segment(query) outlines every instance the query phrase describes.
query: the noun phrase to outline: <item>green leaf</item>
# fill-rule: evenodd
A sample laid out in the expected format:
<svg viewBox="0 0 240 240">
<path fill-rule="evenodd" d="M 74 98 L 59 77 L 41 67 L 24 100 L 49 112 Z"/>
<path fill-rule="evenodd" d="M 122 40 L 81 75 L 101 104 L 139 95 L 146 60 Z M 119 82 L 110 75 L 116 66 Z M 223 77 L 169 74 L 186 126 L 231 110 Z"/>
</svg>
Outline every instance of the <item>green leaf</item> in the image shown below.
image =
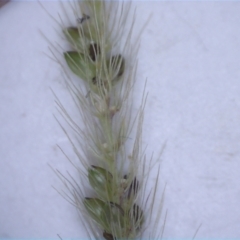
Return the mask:
<svg viewBox="0 0 240 240">
<path fill-rule="evenodd" d="M 95 65 L 91 63 L 88 57 L 85 57 L 85 55 L 77 52 L 71 51 L 69 52 L 65 52 L 64 55 L 66 61 L 69 67 L 72 71 L 74 73 L 81 78 L 86 81 L 91 81 L 96 74 L 96 69 Z"/>
<path fill-rule="evenodd" d="M 113 240 L 117 238 L 114 238 L 112 234 L 108 233 L 105 231 L 103 233 L 103 237 L 107 240 Z"/>
<path fill-rule="evenodd" d="M 63 30 L 63 31 L 65 35 L 70 42 L 70 43 L 74 45 L 78 45 L 78 42 L 80 38 L 80 34 L 79 33 L 78 28 L 74 27 L 70 27 Z"/>
<path fill-rule="evenodd" d="M 124 227 L 124 212 L 120 205 L 117 204 L 112 202 L 105 202 L 99 199 L 95 198 L 85 198 L 84 203 L 84 205 L 86 209 L 90 215 L 102 228 L 104 230 L 109 233 L 113 234 L 113 231 L 115 236 L 121 236 L 123 225 Z"/>
<path fill-rule="evenodd" d="M 112 200 L 111 196 L 113 192 L 112 187 L 113 183 L 112 182 L 112 174 L 105 169 L 100 167 L 95 166 L 91 166 L 88 171 L 88 176 L 89 182 L 94 190 L 95 190 L 100 197 L 105 200 L 110 201 Z"/>
<path fill-rule="evenodd" d="M 73 48 L 79 52 L 84 53 L 86 52 L 88 47 L 90 43 L 90 41 L 83 33 L 81 28 L 79 29 L 76 27 L 69 27 L 63 30 L 63 31 L 68 41 L 69 41 Z"/>
<path fill-rule="evenodd" d="M 106 214 L 106 206 L 107 204 L 101 200 L 96 198 L 85 198 L 84 203 L 84 205 L 86 209 L 92 218 L 104 229 L 108 229 L 109 227 L 109 226 Z"/>
</svg>

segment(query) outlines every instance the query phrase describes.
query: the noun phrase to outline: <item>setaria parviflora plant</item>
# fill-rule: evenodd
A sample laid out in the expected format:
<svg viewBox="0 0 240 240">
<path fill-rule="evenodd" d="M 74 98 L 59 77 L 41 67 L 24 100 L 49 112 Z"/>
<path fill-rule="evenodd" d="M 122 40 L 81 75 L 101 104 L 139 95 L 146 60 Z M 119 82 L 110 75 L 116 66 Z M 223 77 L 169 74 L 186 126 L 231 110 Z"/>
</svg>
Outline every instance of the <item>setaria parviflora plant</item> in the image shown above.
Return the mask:
<svg viewBox="0 0 240 240">
<path fill-rule="evenodd" d="M 137 55 L 141 30 L 138 35 L 134 33 L 136 11 L 132 10 L 131 3 L 111 1 L 88 0 L 73 3 L 72 9 L 76 21 L 74 26 L 63 27 L 63 34 L 69 45 L 69 49 L 62 54 L 69 69 L 65 70 L 68 89 L 78 109 L 81 119 L 75 119 L 68 114 L 67 108 L 62 106 L 61 101 L 57 99 L 58 108 L 77 137 L 75 142 L 66 129 L 62 127 L 69 139 L 80 162 L 80 166 L 74 165 L 81 174 L 82 182 L 71 177 L 67 178 L 58 171 L 56 171 L 70 193 L 63 196 L 79 210 L 84 223 L 89 222 L 86 226 L 90 238 L 103 238 L 108 240 L 117 239 L 142 239 L 152 220 L 154 204 L 158 204 L 155 224 L 160 218 L 162 206 L 162 201 L 155 202 L 157 187 L 159 176 L 159 170 L 156 178 L 156 182 L 151 191 L 147 193 L 146 184 L 153 163 L 152 159 L 147 159 L 142 148 L 142 127 L 146 97 L 146 93 L 142 93 L 141 105 L 134 117 L 132 113 L 133 100 L 132 93 L 136 78 Z M 151 231 L 148 237 L 156 238 L 155 231 Z M 87 192 L 84 188 L 87 183 L 92 189 Z M 84 123 L 84 127 L 80 127 L 79 121 Z M 72 80 L 74 74 L 78 78 Z"/>
</svg>

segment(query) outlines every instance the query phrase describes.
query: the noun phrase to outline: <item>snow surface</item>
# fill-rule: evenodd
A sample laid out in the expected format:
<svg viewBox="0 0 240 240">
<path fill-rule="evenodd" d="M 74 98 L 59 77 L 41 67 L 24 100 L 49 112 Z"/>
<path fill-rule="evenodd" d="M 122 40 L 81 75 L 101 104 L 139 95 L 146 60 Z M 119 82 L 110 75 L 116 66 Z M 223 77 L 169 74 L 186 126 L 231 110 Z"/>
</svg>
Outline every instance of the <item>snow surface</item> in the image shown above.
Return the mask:
<svg viewBox="0 0 240 240">
<path fill-rule="evenodd" d="M 145 116 L 143 145 L 148 146 L 147 152 L 150 156 L 152 151 L 158 153 L 166 141 L 166 147 L 162 156 L 161 178 L 159 198 L 166 183 L 164 209 L 168 214 L 163 237 L 171 239 L 191 239 L 200 225 L 197 238 L 206 239 L 240 239 L 240 69 L 240 2 L 187 2 L 156 2 L 133 2 L 138 8 L 137 25 L 141 25 L 151 13 L 152 18 L 143 35 L 139 55 L 139 65 L 135 92 L 137 108 L 138 93 L 143 87 L 145 79 L 148 78 L 147 89 L 149 93 Z M 0 9 L 0 168 L 0 238 L 22 238 L 29 239 L 58 238 L 57 233 L 64 239 L 74 238 L 87 236 L 75 208 L 62 198 L 51 186 L 62 189 L 62 184 L 48 165 L 65 172 L 74 170 L 56 145 L 61 145 L 71 159 L 76 159 L 68 140 L 52 115 L 57 114 L 55 101 L 51 88 L 70 110 L 73 104 L 66 90 L 60 69 L 46 54 L 50 56 L 49 45 L 41 32 L 52 42 L 61 42 L 57 24 L 49 16 L 39 2 L 29 2 L 10 2 Z M 57 1 L 46 1 L 41 3 L 52 16 L 58 18 L 57 14 L 61 9 Z M 153 171 L 150 182 L 154 183 L 156 175 Z"/>
</svg>

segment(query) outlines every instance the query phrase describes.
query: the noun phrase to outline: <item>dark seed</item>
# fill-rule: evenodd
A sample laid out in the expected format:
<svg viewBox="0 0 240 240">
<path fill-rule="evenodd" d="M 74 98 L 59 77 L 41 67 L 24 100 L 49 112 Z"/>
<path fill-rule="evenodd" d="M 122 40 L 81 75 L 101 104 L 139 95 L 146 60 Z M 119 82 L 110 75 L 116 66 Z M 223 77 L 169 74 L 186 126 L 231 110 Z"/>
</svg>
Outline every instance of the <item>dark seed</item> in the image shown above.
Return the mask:
<svg viewBox="0 0 240 240">
<path fill-rule="evenodd" d="M 99 86 L 97 87 L 102 87 L 104 83 L 103 82 L 102 80 L 97 78 L 98 77 L 93 77 L 92 80 L 92 84 L 97 85 Z"/>
<path fill-rule="evenodd" d="M 82 24 L 85 20 L 90 19 L 90 16 L 89 16 L 85 14 L 84 13 L 82 18 L 78 18 L 77 21 L 78 23 Z"/>
<path fill-rule="evenodd" d="M 138 205 L 134 204 L 133 207 L 133 215 L 134 219 L 136 222 L 140 219 L 141 219 L 143 215 L 142 211 Z"/>
<path fill-rule="evenodd" d="M 140 229 L 142 225 L 144 220 L 143 217 L 143 212 L 141 208 L 136 204 L 135 203 L 129 212 L 129 217 L 131 217 L 131 218 L 134 222 L 134 226 L 136 230 L 140 230 Z"/>
<path fill-rule="evenodd" d="M 97 78 L 95 76 L 92 80 L 92 82 L 95 86 L 97 83 Z"/>
<path fill-rule="evenodd" d="M 112 234 L 108 233 L 105 231 L 103 233 L 103 237 L 107 240 L 114 240 L 115 239 Z"/>
<path fill-rule="evenodd" d="M 98 44 L 94 43 L 91 43 L 89 47 L 89 54 L 92 60 L 95 61 L 96 59 L 96 57 L 99 53 L 100 55 L 100 46 L 99 48 Z"/>
<path fill-rule="evenodd" d="M 124 72 L 125 63 L 124 60 L 121 55 L 118 55 L 119 59 L 121 59 L 121 66 L 118 73 L 118 77 L 120 77 Z"/>
<path fill-rule="evenodd" d="M 139 189 L 139 183 L 137 179 L 136 178 L 135 176 L 129 187 L 128 192 L 128 198 L 130 198 L 132 194 L 135 195 L 136 195 Z M 126 179 L 129 177 L 126 175 L 124 175 L 124 179 Z"/>
</svg>

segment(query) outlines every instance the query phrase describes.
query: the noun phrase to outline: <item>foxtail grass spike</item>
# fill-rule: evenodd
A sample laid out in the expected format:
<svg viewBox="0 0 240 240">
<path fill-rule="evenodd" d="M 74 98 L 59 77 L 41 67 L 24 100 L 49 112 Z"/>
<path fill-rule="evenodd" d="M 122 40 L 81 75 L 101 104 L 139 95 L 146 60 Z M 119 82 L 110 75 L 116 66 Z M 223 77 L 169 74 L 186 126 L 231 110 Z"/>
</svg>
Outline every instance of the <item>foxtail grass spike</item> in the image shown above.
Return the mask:
<svg viewBox="0 0 240 240">
<path fill-rule="evenodd" d="M 152 164 L 151 159 L 147 159 L 141 147 L 142 127 L 146 97 L 144 92 L 141 105 L 135 117 L 131 115 L 132 105 L 132 92 L 136 79 L 137 52 L 139 47 L 139 38 L 134 39 L 135 13 L 131 7 L 131 3 L 112 1 L 85 0 L 87 1 L 74 2 L 74 10 L 75 24 L 62 28 L 62 34 L 70 46 L 62 55 L 68 68 L 67 72 L 68 88 L 78 108 L 81 119 L 72 119 L 62 104 L 58 102 L 59 107 L 69 124 L 77 135 L 77 141 L 62 127 L 69 138 L 75 152 L 81 163 L 77 168 L 81 169 L 83 180 L 91 190 L 86 193 L 84 187 L 78 179 L 63 180 L 71 194 L 69 198 L 71 203 L 77 207 L 84 219 L 89 225 L 91 230 L 96 229 L 92 234 L 95 238 L 103 238 L 107 240 L 120 239 L 134 239 L 141 238 L 149 223 L 153 210 L 157 186 L 152 190 L 154 197 L 150 198 L 145 186 Z M 78 125 L 81 120 L 85 127 Z M 158 180 L 157 176 L 156 185 Z"/>
</svg>

